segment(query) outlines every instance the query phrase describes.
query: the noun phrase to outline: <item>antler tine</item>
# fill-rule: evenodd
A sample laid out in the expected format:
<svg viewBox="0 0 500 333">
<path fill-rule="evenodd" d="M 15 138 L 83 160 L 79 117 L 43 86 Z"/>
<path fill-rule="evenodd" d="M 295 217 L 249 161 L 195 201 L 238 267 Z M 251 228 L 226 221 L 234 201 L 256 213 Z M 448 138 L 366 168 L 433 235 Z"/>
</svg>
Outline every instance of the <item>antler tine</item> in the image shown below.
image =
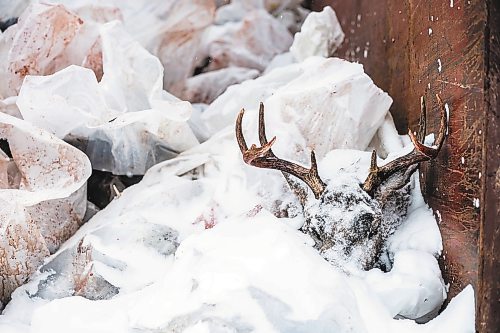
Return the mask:
<svg viewBox="0 0 500 333">
<path fill-rule="evenodd" d="M 426 113 L 425 100 L 421 98 L 421 108 L 422 113 L 420 119 L 419 130 L 416 137 L 410 129 L 409 135 L 414 147 L 413 151 L 379 168 L 376 163 L 376 154 L 375 149 L 372 154 L 371 164 L 369 174 L 363 185 L 363 189 L 371 195 L 373 195 L 376 189 L 384 182 L 397 172 L 407 169 L 416 164 L 433 159 L 437 156 L 443 144 L 445 137 L 447 125 L 447 121 L 446 110 L 440 96 L 436 94 L 441 113 L 440 118 L 440 126 L 439 131 L 435 139 L 432 147 L 425 146 L 421 141 L 425 138 L 426 118 Z"/>
<path fill-rule="evenodd" d="M 243 153 L 248 150 L 248 147 L 242 132 L 242 121 L 245 110 L 246 109 L 242 108 L 239 113 L 237 117 L 236 125 L 235 129 L 237 141 L 241 152 Z"/>
<path fill-rule="evenodd" d="M 260 103 L 259 108 L 259 141 L 261 145 L 264 145 L 268 143 L 265 132 L 264 110 L 264 105 L 261 101 Z"/>
<path fill-rule="evenodd" d="M 242 121 L 244 113 L 243 108 L 238 115 L 236 123 L 236 137 L 245 162 L 250 165 L 261 168 L 275 169 L 292 175 L 300 179 L 310 187 L 317 199 L 321 196 L 326 186 L 319 176 L 317 169 L 317 165 L 314 152 L 311 152 L 311 168 L 309 169 L 291 162 L 278 158 L 274 154 L 271 149 L 277 137 L 268 142 L 265 133 L 264 106 L 261 102 L 259 110 L 259 140 L 262 147 L 257 147 L 253 144 L 249 150 L 242 132 Z"/>
<path fill-rule="evenodd" d="M 271 147 L 274 143 L 276 138 L 275 137 L 270 141 L 260 147 L 256 147 L 253 143 L 249 150 L 242 132 L 242 121 L 245 110 L 243 108 L 239 113 L 237 118 L 235 131 L 238 144 L 243 156 L 245 163 L 253 165 L 253 161 L 258 158 L 262 157 L 266 157 L 271 155 L 274 156 L 274 154 L 272 154 Z"/>
<path fill-rule="evenodd" d="M 421 102 L 420 109 L 421 111 L 419 121 L 419 130 L 417 138 L 418 138 L 418 141 L 422 141 L 425 139 L 426 129 L 426 105 L 424 96 L 421 96 Z"/>
</svg>

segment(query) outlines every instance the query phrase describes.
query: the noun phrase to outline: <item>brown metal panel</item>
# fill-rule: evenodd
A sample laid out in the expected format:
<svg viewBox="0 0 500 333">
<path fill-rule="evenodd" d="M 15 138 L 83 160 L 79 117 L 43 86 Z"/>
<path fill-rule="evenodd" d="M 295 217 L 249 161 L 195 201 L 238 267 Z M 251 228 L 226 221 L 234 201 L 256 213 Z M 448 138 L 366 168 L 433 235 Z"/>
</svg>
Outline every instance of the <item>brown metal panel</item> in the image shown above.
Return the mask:
<svg viewBox="0 0 500 333">
<path fill-rule="evenodd" d="M 499 14 L 500 0 L 458 0 L 435 1 L 429 0 L 318 0 L 312 2 L 312 7 L 317 10 L 328 4 L 335 9 L 347 38 L 336 56 L 362 63 L 376 84 L 388 92 L 395 99 L 391 110 L 399 131 L 404 134 L 409 123 L 415 129 L 419 113 L 419 96 L 426 95 L 429 105 L 435 107 L 434 93 L 439 93 L 450 109 L 449 135 L 437 160 L 421 166 L 423 195 L 439 217 L 443 240 L 443 265 L 445 280 L 450 283 L 450 297 L 454 296 L 469 283 L 473 285 L 477 301 L 478 328 L 485 332 L 493 332 L 500 326 L 499 315 L 493 315 L 494 308 L 500 312 L 499 273 L 500 228 L 498 223 L 499 173 L 499 144 L 498 121 L 500 48 L 498 39 L 500 35 Z M 436 129 L 438 124 L 437 113 L 429 112 L 430 131 Z"/>
<path fill-rule="evenodd" d="M 486 66 L 487 79 L 485 87 L 487 95 L 486 122 L 486 140 L 483 148 L 484 152 L 484 192 L 481 200 L 484 204 L 482 211 L 482 228 L 480 238 L 481 242 L 480 281 L 478 300 L 479 305 L 478 318 L 478 327 L 481 332 L 500 330 L 500 208 L 499 204 L 500 192 L 500 122 L 499 118 L 500 104 L 500 1 L 494 0 L 488 2 L 488 25 L 486 31 Z"/>
</svg>

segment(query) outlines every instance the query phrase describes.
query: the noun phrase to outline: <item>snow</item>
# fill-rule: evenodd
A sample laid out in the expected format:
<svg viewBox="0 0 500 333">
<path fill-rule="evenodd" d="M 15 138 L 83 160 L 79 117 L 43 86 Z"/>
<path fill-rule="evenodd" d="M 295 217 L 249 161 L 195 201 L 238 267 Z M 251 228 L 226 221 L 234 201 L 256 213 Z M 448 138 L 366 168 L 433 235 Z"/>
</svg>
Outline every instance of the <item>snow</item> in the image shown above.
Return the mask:
<svg viewBox="0 0 500 333">
<path fill-rule="evenodd" d="M 390 241 L 390 248 L 394 255 L 394 266 L 390 272 L 384 273 L 378 269 L 347 275 L 321 258 L 311 245 L 311 240 L 296 228 L 297 222 L 287 218 L 278 219 L 271 213 L 273 205 L 267 201 L 283 192 L 283 186 L 274 186 L 276 182 L 284 183 L 279 174 L 245 167 L 240 159 L 233 136 L 222 133 L 175 159 L 164 162 L 150 169 L 142 182 L 124 191 L 122 195 L 82 227 L 46 265 L 76 246 L 82 238 L 95 252 L 104 253 L 93 260 L 95 272 L 119 288 L 118 294 L 109 300 L 91 301 L 79 296 L 54 297 L 54 293 L 70 293 L 71 286 L 59 281 L 49 288 L 40 282 L 47 278 L 42 272 L 27 285 L 17 290 L 0 320 L 0 326 L 12 322 L 26 325 L 18 331 L 55 332 L 61 331 L 88 332 L 156 332 L 173 330 L 202 329 L 209 332 L 224 328 L 239 331 L 289 332 L 329 331 L 333 328 L 340 332 L 432 332 L 431 327 L 446 327 L 450 325 L 442 315 L 424 325 L 416 325 L 413 321 L 391 319 L 397 315 L 409 318 L 418 318 L 438 309 L 446 294 L 436 258 L 441 244 L 435 221 L 418 192 L 414 192 L 413 206 L 406 222 Z M 329 169 L 331 176 L 357 160 L 356 169 L 365 173 L 369 162 L 369 152 L 334 150 L 319 165 L 320 174 Z M 473 295 L 470 291 L 456 310 L 462 317 L 450 315 L 457 332 L 471 332 L 474 312 L 465 310 Z M 203 167 L 205 176 L 196 180 L 175 176 L 197 166 Z M 161 230 L 174 237 L 164 241 Z"/>
<path fill-rule="evenodd" d="M 409 136 L 399 136 L 388 110 L 393 100 L 373 83 L 360 65 L 336 58 L 326 58 L 340 43 L 343 35 L 334 12 L 328 6 L 320 13 L 311 13 L 292 42 L 291 32 L 303 13 L 294 11 L 300 1 L 234 1 L 228 4 L 212 1 L 161 1 L 128 3 L 106 0 L 93 9 L 87 0 L 66 3 L 75 13 L 62 6 L 36 5 L 25 13 L 52 11 L 64 18 L 85 18 L 80 29 L 74 29 L 75 39 L 85 43 L 86 60 L 71 57 L 78 47 L 56 45 L 54 58 L 59 57 L 61 68 L 44 67 L 21 80 L 15 74 L 4 87 L 0 109 L 0 127 L 16 128 L 20 132 L 10 140 L 13 150 L 31 150 L 44 143 L 41 162 L 29 164 L 26 178 L 32 189 L 0 189 L 0 202 L 21 198 L 32 204 L 39 199 L 62 199 L 81 189 L 90 174 L 90 163 L 83 153 L 59 140 L 89 142 L 81 147 L 88 154 L 93 168 L 121 174 L 145 174 L 139 183 L 124 190 L 106 208 L 98 212 L 46 260 L 47 250 L 29 264 L 39 271 L 12 293 L 12 298 L 0 316 L 0 331 L 20 333 L 97 332 L 116 333 L 185 332 L 474 332 L 474 290 L 469 285 L 439 313 L 448 291 L 438 264 L 443 242 L 433 212 L 424 202 L 416 173 L 408 186 L 410 204 L 395 231 L 385 238 L 383 255 L 391 269 L 360 269 L 359 258 L 371 253 L 361 245 L 349 257 L 332 251 L 325 254 L 314 248 L 315 240 L 300 230 L 309 215 L 322 210 L 341 221 L 352 221 L 357 214 L 378 209 L 359 185 L 368 175 L 372 148 L 377 150 L 380 166 L 411 151 Z M 339 199 L 329 208 L 310 200 L 305 211 L 279 171 L 251 167 L 243 163 L 234 134 L 234 123 L 238 110 L 246 108 L 243 130 L 249 144 L 257 142 L 257 108 L 264 101 L 267 137 L 277 137 L 273 150 L 277 156 L 307 165 L 310 150 L 315 149 L 319 172 L 329 191 L 357 195 L 367 200 L 348 208 Z M 80 162 L 77 177 L 69 177 L 64 163 L 52 163 L 61 150 Z M 0 38 L 0 58 L 22 25 L 33 25 L 29 19 Z M 207 54 L 213 59 L 198 76 L 189 74 Z M 201 97 L 194 105 L 176 97 L 171 92 Z M 39 166 L 58 165 L 62 169 L 42 174 Z M 24 121 L 2 113 L 16 114 L 15 104 Z M 9 159 L 1 153 L 0 170 Z M 187 34 L 186 45 L 175 38 Z M 35 244 L 45 244 L 40 235 Z M 35 143 L 25 145 L 27 136 Z"/>
</svg>

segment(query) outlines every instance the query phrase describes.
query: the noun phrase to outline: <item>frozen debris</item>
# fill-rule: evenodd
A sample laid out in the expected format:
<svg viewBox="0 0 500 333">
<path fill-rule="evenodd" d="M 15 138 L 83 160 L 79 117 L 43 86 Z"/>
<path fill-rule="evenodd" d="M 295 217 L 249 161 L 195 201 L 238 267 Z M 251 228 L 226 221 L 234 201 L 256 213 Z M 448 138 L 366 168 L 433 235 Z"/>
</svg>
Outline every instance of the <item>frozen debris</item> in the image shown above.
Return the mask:
<svg viewBox="0 0 500 333">
<path fill-rule="evenodd" d="M 320 12 L 312 12 L 308 15 L 303 24 L 300 31 L 295 35 L 293 43 L 290 50 L 296 60 L 300 62 L 311 56 L 331 57 L 333 53 L 341 44 L 344 38 L 344 34 L 336 15 L 331 7 L 327 6 Z"/>
<path fill-rule="evenodd" d="M 211 26 L 206 32 L 204 39 L 206 52 L 211 60 L 207 68 L 208 71 L 234 66 L 257 69 L 262 72 L 274 56 L 284 52 L 289 48 L 292 43 L 292 37 L 290 33 L 279 21 L 264 10 L 254 10 L 246 13 L 243 21 L 233 22 L 229 22 L 222 25 Z"/>
<path fill-rule="evenodd" d="M 79 234 L 75 235 L 64 248 L 51 258 L 40 268 L 40 272 L 31 283 L 37 287 L 30 293 L 30 297 L 39 297 L 48 301 L 63 297 L 76 296 L 81 296 L 91 300 L 99 300 L 112 298 L 123 288 L 129 291 L 134 283 L 142 286 L 148 283 L 147 273 L 151 271 L 153 262 L 160 267 L 166 265 L 160 261 L 171 255 L 178 247 L 178 233 L 167 226 L 152 223 L 148 223 L 141 219 L 128 219 L 114 224 L 102 225 L 88 233 L 82 238 L 78 240 Z M 139 255 L 128 255 L 124 248 L 136 250 Z M 151 256 L 151 260 L 141 260 L 141 256 Z"/>
<path fill-rule="evenodd" d="M 6 151 L 0 155 L 0 203 L 0 231 L 2 235 L 0 245 L 1 277 L 0 302 L 6 302 L 14 288 L 24 283 L 49 253 L 53 253 L 82 225 L 86 207 L 86 181 L 91 174 L 89 159 L 80 151 L 22 120 L 0 113 L 0 137 L 8 144 L 10 157 Z"/>
<path fill-rule="evenodd" d="M 119 22 L 111 22 L 103 25 L 100 29 L 100 36 L 102 43 L 104 74 L 100 83 L 91 70 L 76 66 L 70 66 L 52 75 L 46 76 L 27 76 L 21 90 L 17 102 L 23 118 L 53 133 L 60 138 L 66 139 L 88 154 L 94 169 L 112 172 L 121 175 L 128 174 L 139 175 L 158 162 L 172 157 L 199 143 L 186 122 L 190 115 L 192 108 L 190 104 L 179 100 L 162 89 L 163 68 L 157 58 L 150 54 L 122 30 Z"/>
<path fill-rule="evenodd" d="M 260 101 L 264 102 L 268 111 L 266 114 L 270 137 L 276 134 L 284 135 L 284 139 L 276 141 L 276 149 L 285 159 L 290 150 L 281 148 L 298 145 L 302 147 L 302 153 L 295 157 L 297 161 L 307 156 L 303 150 L 305 146 L 314 149 L 320 159 L 329 151 L 336 148 L 366 149 L 376 131 L 383 122 L 392 100 L 387 94 L 377 87 L 369 77 L 364 73 L 362 65 L 335 58 L 310 57 L 301 63 L 280 67 L 256 79 L 247 81 L 230 87 L 206 109 L 202 116 L 212 134 L 227 126 L 233 127 L 237 112 L 242 108 L 255 111 Z M 292 135 L 274 132 L 279 129 L 284 123 L 286 127 L 285 132 L 297 127 L 300 135 Z M 301 141 L 303 136 L 305 142 Z"/>
<path fill-rule="evenodd" d="M 230 67 L 199 74 L 188 79 L 181 98 L 185 100 L 188 100 L 193 103 L 204 103 L 209 104 L 225 91 L 227 87 L 247 80 L 256 78 L 259 74 L 258 70 L 239 67 Z"/>
</svg>

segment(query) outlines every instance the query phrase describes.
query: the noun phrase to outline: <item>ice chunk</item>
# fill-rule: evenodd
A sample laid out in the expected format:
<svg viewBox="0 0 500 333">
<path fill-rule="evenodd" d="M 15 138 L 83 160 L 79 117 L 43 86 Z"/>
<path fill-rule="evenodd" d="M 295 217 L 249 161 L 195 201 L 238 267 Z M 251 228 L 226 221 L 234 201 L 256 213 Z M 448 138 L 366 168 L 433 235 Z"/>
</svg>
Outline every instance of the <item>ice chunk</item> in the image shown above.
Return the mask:
<svg viewBox="0 0 500 333">
<path fill-rule="evenodd" d="M 12 291 L 24 282 L 36 269 L 47 255 L 56 251 L 62 243 L 70 237 L 82 223 L 86 208 L 86 181 L 91 173 L 89 160 L 83 153 L 42 130 L 35 127 L 22 120 L 0 113 L 0 138 L 5 139 L 9 146 L 12 159 L 2 153 L 1 174 L 5 165 L 7 170 L 7 185 L 0 188 L 0 231 L 2 235 L 0 243 L 1 279 L 0 301 L 4 302 L 8 300 Z"/>
<path fill-rule="evenodd" d="M 301 28 L 300 32 L 296 33 L 290 51 L 298 62 L 302 61 L 308 57 L 313 56 L 318 56 L 327 57 L 332 56 L 333 52 L 340 46 L 344 38 L 344 34 L 334 11 L 330 6 L 325 6 L 321 12 L 311 12 L 305 20 Z"/>
</svg>

